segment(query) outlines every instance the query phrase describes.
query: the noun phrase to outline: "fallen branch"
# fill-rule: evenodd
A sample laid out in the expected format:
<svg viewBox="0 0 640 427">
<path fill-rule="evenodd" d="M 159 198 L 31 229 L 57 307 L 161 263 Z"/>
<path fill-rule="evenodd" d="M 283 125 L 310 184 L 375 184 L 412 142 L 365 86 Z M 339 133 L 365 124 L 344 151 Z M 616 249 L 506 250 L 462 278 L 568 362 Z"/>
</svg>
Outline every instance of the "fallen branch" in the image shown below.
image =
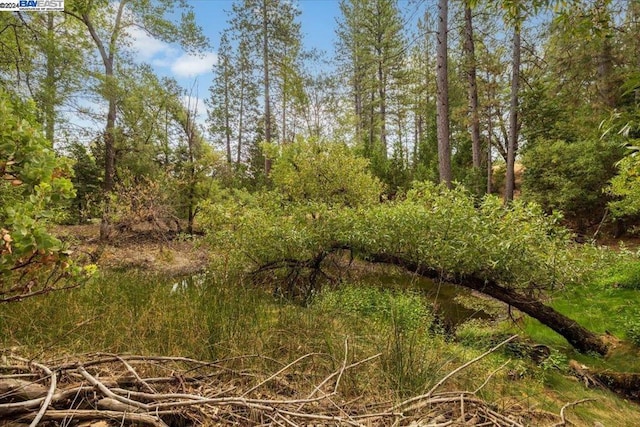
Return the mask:
<svg viewBox="0 0 640 427">
<path fill-rule="evenodd" d="M 395 412 L 408 405 L 413 404 L 404 410 L 404 412 L 410 412 L 420 408 L 429 404 L 430 400 L 429 399 L 437 389 L 449 379 L 457 373 L 461 371 L 492 353 L 504 345 L 518 337 L 518 335 L 514 335 L 503 341 L 479 356 L 469 361 L 447 374 L 440 380 L 425 394 L 408 399 L 391 408 L 391 412 Z"/>
<path fill-rule="evenodd" d="M 553 427 L 558 427 L 565 426 L 567 425 L 567 421 L 565 415 L 565 411 L 570 407 L 571 407 L 587 402 L 594 401 L 597 399 L 589 398 L 585 398 L 587 399 L 583 399 L 565 404 L 561 409 L 560 414 L 561 420 L 559 423 L 555 423 Z"/>
<path fill-rule="evenodd" d="M 404 401 L 388 410 L 379 410 L 384 405 L 374 402 L 372 396 L 341 396 L 341 380 L 347 371 L 357 369 L 377 359 L 376 355 L 349 363 L 349 348 L 345 340 L 345 356 L 337 368 L 303 390 L 290 389 L 285 399 L 277 390 L 270 390 L 282 380 L 300 375 L 309 376 L 308 363 L 300 363 L 318 354 L 306 354 L 261 379 L 239 373 L 222 362 L 204 362 L 186 358 L 131 356 L 95 354 L 56 364 L 30 361 L 20 357 L 8 357 L 17 364 L 6 367 L 11 374 L 0 377 L 0 417 L 10 422 L 35 425 L 44 421 L 75 421 L 89 424 L 99 421 L 111 421 L 120 425 L 141 425 L 159 427 L 180 424 L 188 425 L 299 426 L 312 424 L 353 426 L 378 425 L 410 426 L 479 425 L 498 427 L 520 427 L 527 414 L 520 409 L 498 410 L 497 406 L 483 400 L 477 394 L 496 373 L 491 373 L 475 391 L 439 391 L 445 382 L 455 375 L 512 340 L 514 336 L 446 374 L 425 394 Z M 13 372 L 24 372 L 30 367 L 37 368 L 30 380 L 15 378 Z M 559 417 L 563 423 L 568 404 L 564 406 Z M 165 372 L 171 372 L 171 376 L 161 376 Z M 48 382 L 48 387 L 43 387 L 42 382 Z"/>
<path fill-rule="evenodd" d="M 42 418 L 51 402 L 56 389 L 57 384 L 56 375 L 47 367 L 33 361 L 33 365 L 38 368 L 45 372 L 45 374 L 49 377 L 50 381 L 50 386 L 47 394 L 42 404 L 33 421 L 31 422 L 30 427 L 36 427 Z"/>
</svg>

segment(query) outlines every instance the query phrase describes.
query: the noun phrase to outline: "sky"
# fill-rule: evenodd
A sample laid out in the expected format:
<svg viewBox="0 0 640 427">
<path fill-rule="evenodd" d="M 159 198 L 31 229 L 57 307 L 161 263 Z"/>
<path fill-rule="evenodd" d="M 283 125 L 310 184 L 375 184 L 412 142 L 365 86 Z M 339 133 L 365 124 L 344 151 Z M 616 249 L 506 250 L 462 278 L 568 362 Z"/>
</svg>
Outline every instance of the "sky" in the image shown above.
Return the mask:
<svg viewBox="0 0 640 427">
<path fill-rule="evenodd" d="M 217 50 L 220 34 L 225 29 L 228 16 L 226 12 L 231 10 L 233 0 L 187 0 L 194 10 L 197 22 L 211 43 L 211 50 L 200 56 L 188 55 L 179 48 L 151 38 L 141 30 L 135 33 L 133 47 L 138 53 L 138 58 L 142 61 L 151 64 L 159 75 L 174 77 L 184 88 L 193 93 L 193 101 L 185 99 L 185 103 L 197 103 L 199 116 L 203 115 L 206 109 L 204 102 L 213 78 L 212 70 L 217 60 Z M 339 5 L 338 0 L 299 0 L 299 7 L 301 11 L 300 22 L 306 48 L 323 50 L 329 53 L 333 51 L 336 20 L 339 14 Z"/>
</svg>

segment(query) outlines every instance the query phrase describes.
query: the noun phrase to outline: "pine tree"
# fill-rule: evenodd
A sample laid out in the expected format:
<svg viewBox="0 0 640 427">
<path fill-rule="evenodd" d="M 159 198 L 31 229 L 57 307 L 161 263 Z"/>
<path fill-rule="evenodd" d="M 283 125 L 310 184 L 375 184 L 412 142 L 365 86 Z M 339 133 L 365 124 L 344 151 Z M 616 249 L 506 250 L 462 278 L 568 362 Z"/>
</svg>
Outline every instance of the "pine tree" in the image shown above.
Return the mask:
<svg viewBox="0 0 640 427">
<path fill-rule="evenodd" d="M 256 73 L 261 80 L 261 93 L 263 109 L 262 124 L 264 142 L 269 143 L 278 141 L 282 142 L 285 138 L 287 118 L 291 96 L 291 78 L 297 79 L 299 75 L 298 70 L 301 51 L 301 40 L 300 25 L 297 21 L 300 13 L 294 3 L 282 0 L 237 0 L 232 7 L 230 21 L 230 30 L 235 40 L 246 40 L 246 47 L 253 61 Z M 276 120 L 278 116 L 274 100 L 281 100 L 280 123 L 280 132 L 278 132 Z M 268 177 L 272 161 L 266 156 L 264 167 L 265 173 Z"/>
<path fill-rule="evenodd" d="M 393 0 L 342 0 L 340 4 L 342 15 L 339 21 L 337 30 L 338 42 L 336 48 L 342 71 L 349 86 L 356 121 L 355 132 L 357 140 L 361 142 L 364 155 L 372 160 L 373 168 L 379 172 L 385 171 L 388 151 L 389 130 L 392 120 L 389 115 L 389 109 L 393 102 L 390 98 L 399 93 L 398 85 L 403 84 L 402 77 L 406 56 L 406 41 L 402 31 L 402 22 L 397 2 Z"/>
</svg>

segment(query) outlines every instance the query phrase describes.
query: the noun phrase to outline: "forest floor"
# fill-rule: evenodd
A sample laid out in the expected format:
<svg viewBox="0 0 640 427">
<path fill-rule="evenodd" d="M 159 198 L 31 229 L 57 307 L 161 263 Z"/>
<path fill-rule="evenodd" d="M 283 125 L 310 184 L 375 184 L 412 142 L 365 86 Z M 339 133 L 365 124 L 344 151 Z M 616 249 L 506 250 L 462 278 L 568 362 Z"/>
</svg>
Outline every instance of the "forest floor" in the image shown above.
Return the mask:
<svg viewBox="0 0 640 427">
<path fill-rule="evenodd" d="M 78 259 L 92 261 L 102 268 L 119 270 L 134 269 L 146 270 L 169 276 L 178 276 L 194 274 L 202 271 L 207 267 L 209 259 L 207 250 L 199 245 L 197 237 L 182 237 L 173 233 L 162 232 L 148 228 L 142 227 L 127 231 L 119 232 L 106 244 L 101 244 L 99 237 L 99 224 L 57 226 L 53 232 L 63 241 L 68 243 Z"/>
<path fill-rule="evenodd" d="M 208 252 L 200 239 L 141 227 L 116 233 L 107 245 L 99 244 L 99 224 L 57 227 L 55 233 L 72 247 L 77 257 L 96 262 L 102 272 L 92 283 L 73 291 L 12 306 L 5 313 L 4 325 L 0 322 L 0 345 L 19 346 L 25 356 L 44 353 L 51 357 L 92 352 L 97 349 L 113 353 L 194 357 L 200 360 L 223 359 L 243 361 L 237 372 L 243 372 L 248 368 L 260 373 L 257 392 L 281 398 L 280 390 L 274 396 L 261 385 L 290 380 L 290 372 L 282 373 L 283 368 L 303 360 L 299 382 L 286 383 L 298 391 L 294 396 L 306 398 L 310 372 L 318 372 L 327 363 L 325 375 L 334 376 L 335 363 L 350 355 L 349 361 L 358 364 L 357 357 L 380 356 L 380 362 L 359 364 L 355 373 L 345 373 L 341 398 L 348 403 L 355 397 L 362 399 L 364 412 L 372 409 L 365 402 L 391 401 L 422 392 L 425 384 L 430 387 L 504 338 L 525 332 L 521 344 L 491 355 L 453 379 L 443 392 L 474 390 L 483 379 L 492 379 L 479 397 L 511 413 L 525 425 L 602 425 L 635 426 L 640 418 L 640 406 L 601 387 L 581 368 L 582 376 L 576 376 L 572 366 L 585 366 L 620 372 L 637 371 L 639 353 L 636 347 L 618 345 L 609 357 L 601 358 L 578 354 L 545 327 L 529 322 L 514 324 L 507 322 L 470 322 L 457 329 L 454 341 L 418 328 L 410 334 L 393 334 L 398 325 L 374 319 L 364 303 L 373 298 L 378 302 L 401 294 L 372 292 L 369 288 L 354 287 L 307 308 L 275 300 L 265 289 L 212 283 L 205 291 L 196 287 L 175 293 L 175 277 L 199 273 L 209 266 Z M 627 320 L 635 317 L 636 290 L 604 289 L 597 284 L 558 295 L 557 307 L 602 334 L 607 330 L 621 337 Z M 535 344 L 549 346 L 552 355 L 540 366 L 520 351 Z M 360 264 L 354 278 L 365 279 L 374 274 L 377 285 L 389 285 L 386 278 Z M 330 361 L 306 363 L 306 354 L 327 354 Z M 266 354 L 276 364 L 261 359 L 251 365 L 244 355 Z M 415 307 L 403 300 L 403 316 L 414 312 Z M 207 298 L 193 299 L 200 292 L 207 292 Z M 618 246 L 619 242 L 610 240 L 608 246 Z M 636 248 L 635 244 L 625 242 L 626 248 Z M 345 337 L 349 337 L 349 353 L 346 349 Z M 396 396 L 390 390 L 404 390 Z M 111 286 L 124 282 L 129 286 Z M 453 414 L 442 419 L 452 421 Z"/>
</svg>

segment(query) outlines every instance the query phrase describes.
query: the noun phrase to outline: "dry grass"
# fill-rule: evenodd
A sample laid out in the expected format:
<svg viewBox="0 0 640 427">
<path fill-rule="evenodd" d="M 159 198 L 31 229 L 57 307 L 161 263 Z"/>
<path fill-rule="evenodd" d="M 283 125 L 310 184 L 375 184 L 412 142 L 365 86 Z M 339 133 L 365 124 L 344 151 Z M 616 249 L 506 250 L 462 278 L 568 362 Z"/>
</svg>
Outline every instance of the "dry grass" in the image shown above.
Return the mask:
<svg viewBox="0 0 640 427">
<path fill-rule="evenodd" d="M 99 224 L 87 224 L 85 225 L 57 226 L 53 231 L 60 238 L 68 243 L 78 259 L 96 263 L 103 269 L 113 269 L 117 270 L 138 269 L 157 272 L 169 276 L 176 276 L 194 274 L 202 271 L 209 265 L 209 257 L 207 251 L 198 245 L 198 238 L 183 238 L 172 233 L 161 233 L 156 230 L 140 228 L 130 231 L 116 233 L 110 241 L 105 244 L 99 243 Z"/>
</svg>

